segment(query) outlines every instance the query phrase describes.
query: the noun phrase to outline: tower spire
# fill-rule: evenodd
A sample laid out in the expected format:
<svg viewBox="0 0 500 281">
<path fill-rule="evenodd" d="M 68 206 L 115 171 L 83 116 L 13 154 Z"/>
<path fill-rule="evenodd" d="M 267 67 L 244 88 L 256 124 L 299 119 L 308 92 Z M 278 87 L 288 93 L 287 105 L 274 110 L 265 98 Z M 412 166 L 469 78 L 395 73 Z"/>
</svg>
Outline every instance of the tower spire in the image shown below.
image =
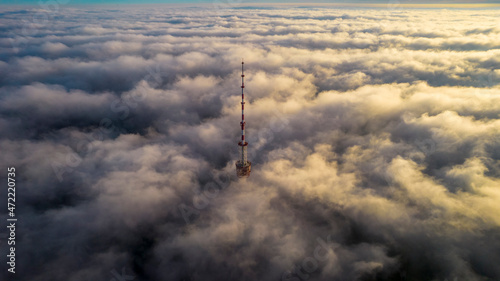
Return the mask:
<svg viewBox="0 0 500 281">
<path fill-rule="evenodd" d="M 241 154 L 239 159 L 236 164 L 236 170 L 238 178 L 247 177 L 250 175 L 251 167 L 251 163 L 247 159 L 247 150 L 248 142 L 245 141 L 245 125 L 246 123 L 244 117 L 244 107 L 245 103 L 244 96 L 244 87 L 245 89 L 244 80 L 244 62 L 242 58 L 242 72 L 241 77 L 242 81 L 241 90 L 242 101 L 241 102 L 242 114 L 242 118 L 240 123 L 241 129 L 241 140 L 238 144 L 241 149 Z"/>
</svg>

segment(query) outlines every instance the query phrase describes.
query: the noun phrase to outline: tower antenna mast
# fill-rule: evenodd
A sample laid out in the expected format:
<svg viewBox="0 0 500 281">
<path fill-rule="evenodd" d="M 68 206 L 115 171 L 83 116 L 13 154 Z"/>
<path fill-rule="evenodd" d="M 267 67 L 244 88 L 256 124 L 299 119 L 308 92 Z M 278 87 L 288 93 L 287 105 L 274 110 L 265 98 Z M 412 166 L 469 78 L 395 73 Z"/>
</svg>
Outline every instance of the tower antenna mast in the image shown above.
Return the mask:
<svg viewBox="0 0 500 281">
<path fill-rule="evenodd" d="M 242 80 L 241 91 L 242 99 L 241 103 L 242 113 L 242 118 L 240 123 L 241 127 L 241 140 L 238 144 L 241 149 L 241 153 L 240 158 L 236 163 L 236 170 L 238 178 L 249 177 L 251 170 L 251 162 L 248 161 L 247 156 L 247 152 L 248 142 L 245 141 L 245 125 L 246 123 L 244 117 L 244 107 L 245 103 L 244 96 L 244 87 L 245 89 L 244 80 L 244 62 L 242 58 L 242 72 L 241 76 Z"/>
</svg>

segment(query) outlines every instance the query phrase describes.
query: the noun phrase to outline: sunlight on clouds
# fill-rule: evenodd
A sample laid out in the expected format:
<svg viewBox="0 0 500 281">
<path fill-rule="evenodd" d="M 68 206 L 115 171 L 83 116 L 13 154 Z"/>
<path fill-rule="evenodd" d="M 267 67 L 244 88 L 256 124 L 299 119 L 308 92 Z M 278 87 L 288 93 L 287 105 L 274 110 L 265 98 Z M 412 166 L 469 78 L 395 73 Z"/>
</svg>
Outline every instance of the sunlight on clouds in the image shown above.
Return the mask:
<svg viewBox="0 0 500 281">
<path fill-rule="evenodd" d="M 23 171 L 23 196 L 19 198 L 24 222 L 19 263 L 34 265 L 21 276 L 27 280 L 59 280 L 62 275 L 74 280 L 109 280 L 109 271 L 129 267 L 138 280 L 295 280 L 317 261 L 317 268 L 308 272 L 310 280 L 462 280 L 480 281 L 500 279 L 500 205 L 500 32 L 497 9 L 443 9 L 433 4 L 431 9 L 412 9 L 416 4 L 385 5 L 360 9 L 359 5 L 239 5 L 220 8 L 152 5 L 115 7 L 104 10 L 93 7 L 63 6 L 47 27 L 40 26 L 26 34 L 24 22 L 37 11 L 10 7 L 3 11 L 0 47 L 0 115 L 2 161 Z M 245 58 L 246 123 L 252 174 L 247 180 L 237 180 L 234 171 L 241 114 L 240 59 Z M 323 247 L 323 261 L 315 258 L 316 247 Z M 473 6 L 446 4 L 453 8 Z"/>
</svg>

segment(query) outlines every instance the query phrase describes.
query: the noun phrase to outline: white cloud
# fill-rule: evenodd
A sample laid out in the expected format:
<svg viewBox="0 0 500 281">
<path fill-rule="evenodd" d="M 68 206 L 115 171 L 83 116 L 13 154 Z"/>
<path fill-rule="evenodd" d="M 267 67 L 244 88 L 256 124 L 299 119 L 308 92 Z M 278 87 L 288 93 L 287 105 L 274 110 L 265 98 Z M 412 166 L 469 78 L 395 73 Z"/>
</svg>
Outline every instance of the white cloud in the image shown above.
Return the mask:
<svg viewBox="0 0 500 281">
<path fill-rule="evenodd" d="M 71 280 L 102 280 L 111 278 L 108 272 L 128 266 L 139 280 L 297 280 L 297 266 L 313 280 L 390 280 L 404 276 L 417 280 L 442 280 L 465 276 L 469 281 L 500 278 L 498 248 L 500 166 L 499 33 L 496 10 L 372 9 L 269 7 L 265 9 L 206 9 L 159 6 L 105 10 L 85 7 L 62 7 L 57 17 L 44 24 L 22 26 L 35 10 L 21 12 L 9 7 L 3 14 L 0 55 L 0 121 L 2 161 L 19 169 L 24 192 L 19 201 L 24 227 L 18 262 L 35 265 L 21 274 L 29 280 L 60 280 L 60 276 L 73 276 Z M 237 181 L 234 170 L 239 132 L 240 58 L 245 58 L 247 103 L 246 116 L 252 174 L 246 181 Z M 304 272 L 320 238 L 328 242 L 327 259 L 310 272 Z"/>
</svg>

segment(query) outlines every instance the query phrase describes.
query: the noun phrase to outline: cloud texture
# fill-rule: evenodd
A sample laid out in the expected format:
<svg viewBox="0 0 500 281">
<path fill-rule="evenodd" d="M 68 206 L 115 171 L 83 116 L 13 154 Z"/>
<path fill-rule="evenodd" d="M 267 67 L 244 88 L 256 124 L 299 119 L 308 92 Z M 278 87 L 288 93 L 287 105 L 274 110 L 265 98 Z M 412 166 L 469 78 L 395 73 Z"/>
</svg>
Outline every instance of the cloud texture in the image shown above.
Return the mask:
<svg viewBox="0 0 500 281">
<path fill-rule="evenodd" d="M 2 172 L 10 165 L 17 169 L 18 242 L 16 278 L 33 281 L 160 280 L 500 280 L 500 32 L 497 10 L 362 9 L 283 7 L 235 7 L 221 5 L 202 8 L 158 6 L 104 8 L 57 6 L 32 9 L 5 8 L 1 11 L 0 36 L 0 139 Z M 246 60 L 247 126 L 252 174 L 248 180 L 237 180 L 234 169 L 239 133 L 239 70 L 241 58 Z M 7 217 L 5 201 L 1 200 L 2 220 Z M 2 254 L 8 246 L 1 241 Z"/>
</svg>

